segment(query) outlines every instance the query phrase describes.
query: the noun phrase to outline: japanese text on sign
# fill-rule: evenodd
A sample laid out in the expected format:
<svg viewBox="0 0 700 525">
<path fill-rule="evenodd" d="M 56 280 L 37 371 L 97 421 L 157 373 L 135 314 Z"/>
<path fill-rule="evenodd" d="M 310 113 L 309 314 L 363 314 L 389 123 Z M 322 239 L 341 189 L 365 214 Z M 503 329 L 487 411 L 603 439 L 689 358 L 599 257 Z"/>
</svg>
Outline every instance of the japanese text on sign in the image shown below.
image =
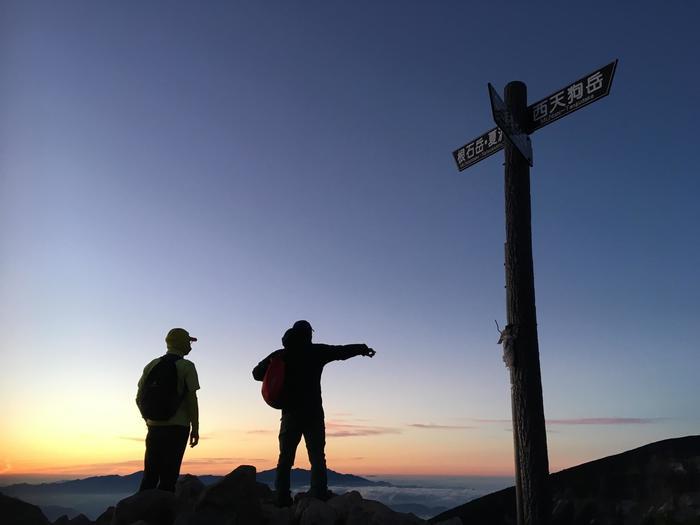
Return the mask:
<svg viewBox="0 0 700 525">
<path fill-rule="evenodd" d="M 528 134 L 608 94 L 610 89 L 617 61 L 615 61 L 594 72 L 547 97 L 533 104 L 528 108 L 530 121 L 528 128 Z"/>
<path fill-rule="evenodd" d="M 491 129 L 452 153 L 459 169 L 461 171 L 498 151 L 503 148 L 503 132 L 499 127 Z"/>
</svg>

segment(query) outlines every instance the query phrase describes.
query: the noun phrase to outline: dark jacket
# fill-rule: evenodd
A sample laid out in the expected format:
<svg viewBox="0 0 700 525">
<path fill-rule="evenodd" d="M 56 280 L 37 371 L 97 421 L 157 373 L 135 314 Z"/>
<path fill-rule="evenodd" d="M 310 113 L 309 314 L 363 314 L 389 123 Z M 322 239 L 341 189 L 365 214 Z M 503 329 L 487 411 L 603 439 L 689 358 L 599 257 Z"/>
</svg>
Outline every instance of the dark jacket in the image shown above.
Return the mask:
<svg viewBox="0 0 700 525">
<path fill-rule="evenodd" d="M 316 411 L 322 408 L 321 386 L 320 384 L 323 367 L 329 362 L 346 359 L 363 354 L 367 351 L 367 346 L 363 344 L 339 345 L 311 344 L 306 346 L 290 349 L 275 351 L 258 364 L 253 370 L 253 376 L 255 380 L 262 381 L 270 361 L 271 357 L 280 356 L 284 359 L 286 367 L 285 374 L 285 391 L 286 403 L 283 412 Z"/>
</svg>

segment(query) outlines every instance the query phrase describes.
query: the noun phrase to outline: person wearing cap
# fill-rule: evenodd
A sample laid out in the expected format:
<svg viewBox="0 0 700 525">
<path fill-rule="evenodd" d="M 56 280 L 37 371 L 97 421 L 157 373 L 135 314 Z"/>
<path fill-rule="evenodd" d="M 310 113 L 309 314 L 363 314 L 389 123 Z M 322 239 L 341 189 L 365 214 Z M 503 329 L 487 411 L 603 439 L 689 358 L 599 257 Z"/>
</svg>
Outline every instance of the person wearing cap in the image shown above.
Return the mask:
<svg viewBox="0 0 700 525">
<path fill-rule="evenodd" d="M 292 502 L 290 487 L 290 475 L 298 445 L 303 435 L 305 441 L 311 467 L 311 481 L 309 495 L 324 500 L 328 499 L 326 459 L 325 458 L 325 426 L 321 390 L 321 377 L 324 366 L 332 361 L 345 360 L 355 356 L 374 356 L 376 352 L 365 344 L 336 345 L 316 344 L 312 343 L 313 329 L 308 321 L 300 320 L 295 323 L 291 329 L 287 330 L 282 339 L 284 349 L 272 353 L 257 365 L 252 372 L 255 380 L 262 381 L 271 358 L 279 356 L 283 358 L 285 363 L 285 401 L 282 412 L 279 436 L 280 451 L 276 472 L 275 487 L 278 506 L 290 506 Z"/>
<path fill-rule="evenodd" d="M 192 351 L 191 343 L 197 341 L 187 330 L 180 328 L 173 328 L 166 336 L 167 353 L 147 364 L 138 383 L 137 405 L 141 396 L 142 389 L 151 370 L 163 359 L 174 359 L 177 373 L 177 393 L 181 401 L 173 416 L 166 420 L 145 420 L 148 428 L 144 466 L 144 472 L 139 491 L 155 488 L 173 492 L 178 478 L 182 460 L 188 441 L 191 447 L 197 446 L 199 439 L 199 413 L 196 392 L 200 387 L 197 373 L 194 363 L 183 358 Z"/>
</svg>

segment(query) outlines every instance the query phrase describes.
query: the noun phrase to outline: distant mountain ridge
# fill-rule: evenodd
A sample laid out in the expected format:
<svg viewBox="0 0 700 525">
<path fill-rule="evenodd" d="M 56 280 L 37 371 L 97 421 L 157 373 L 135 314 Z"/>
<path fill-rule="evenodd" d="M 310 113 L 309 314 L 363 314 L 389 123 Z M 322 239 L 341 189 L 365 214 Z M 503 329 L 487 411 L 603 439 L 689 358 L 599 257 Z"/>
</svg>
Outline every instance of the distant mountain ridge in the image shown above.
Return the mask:
<svg viewBox="0 0 700 525">
<path fill-rule="evenodd" d="M 56 494 L 70 494 L 77 493 L 86 494 L 131 493 L 136 492 L 142 479 L 143 471 L 139 471 L 125 476 L 116 475 L 96 476 L 79 479 L 36 484 L 23 483 L 0 486 L 0 491 L 7 495 L 14 496 L 20 493 L 29 494 L 40 494 L 48 492 Z M 380 481 L 372 481 L 356 475 L 341 473 L 328 469 L 328 484 L 333 486 L 354 487 L 376 486 L 391 487 L 391 483 Z M 296 468 L 291 471 L 291 483 L 293 489 L 310 484 L 310 470 Z M 271 469 L 257 473 L 257 480 L 270 486 L 274 484 L 275 470 Z M 222 479 L 224 476 L 214 475 L 203 475 L 197 476 L 206 486 Z"/>
<path fill-rule="evenodd" d="M 115 475 L 101 476 L 93 476 L 86 478 L 61 481 L 55 481 L 48 483 L 17 483 L 0 487 L 0 492 L 9 496 L 15 496 L 24 499 L 21 495 L 60 494 L 122 494 L 133 493 L 137 491 L 143 475 L 143 470 L 124 476 Z M 344 474 L 328 469 L 328 484 L 332 486 L 345 487 L 392 487 L 393 485 L 385 481 L 374 481 L 352 474 Z M 292 489 L 309 485 L 311 478 L 311 471 L 304 469 L 294 468 L 291 474 Z M 272 487 L 275 480 L 275 469 L 259 471 L 256 480 Z M 224 476 L 210 475 L 196 476 L 207 486 L 220 480 Z"/>
<path fill-rule="evenodd" d="M 46 515 L 53 519 L 58 514 L 65 514 L 72 516 L 79 511 L 94 519 L 108 507 L 120 499 L 137 492 L 144 472 L 140 471 L 125 476 L 116 475 L 96 476 L 86 478 L 37 484 L 23 483 L 0 486 L 0 493 L 39 506 Z M 392 487 L 392 484 L 381 481 L 372 481 L 359 476 L 328 470 L 328 482 L 330 486 L 354 488 L 355 487 Z M 291 471 L 291 488 L 297 490 L 310 484 L 310 470 L 296 468 Z M 272 487 L 275 479 L 275 469 L 257 472 L 256 480 Z M 221 480 L 224 476 L 214 475 L 197 476 L 204 485 L 210 485 Z"/>
</svg>

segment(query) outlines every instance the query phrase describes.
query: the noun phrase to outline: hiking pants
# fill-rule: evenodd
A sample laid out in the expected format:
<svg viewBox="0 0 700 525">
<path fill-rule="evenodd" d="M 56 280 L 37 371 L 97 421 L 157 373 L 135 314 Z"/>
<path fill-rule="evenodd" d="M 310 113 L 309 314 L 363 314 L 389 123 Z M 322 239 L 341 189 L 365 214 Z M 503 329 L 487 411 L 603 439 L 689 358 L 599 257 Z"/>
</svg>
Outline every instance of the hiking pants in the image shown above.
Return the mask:
<svg viewBox="0 0 700 525">
<path fill-rule="evenodd" d="M 174 492 L 176 482 L 178 478 L 182 460 L 189 436 L 189 428 L 181 425 L 171 425 L 167 426 L 149 426 L 146 441 L 146 448 L 144 464 L 144 474 L 139 491 L 156 488 L 163 490 Z"/>
<path fill-rule="evenodd" d="M 297 447 L 303 434 L 311 467 L 311 478 L 310 495 L 317 497 L 325 497 L 327 490 L 327 476 L 325 454 L 325 433 L 324 414 L 322 409 L 306 412 L 283 412 L 279 436 L 280 453 L 276 473 L 275 487 L 278 499 L 283 499 L 290 496 L 290 474 L 294 461 Z"/>
</svg>

